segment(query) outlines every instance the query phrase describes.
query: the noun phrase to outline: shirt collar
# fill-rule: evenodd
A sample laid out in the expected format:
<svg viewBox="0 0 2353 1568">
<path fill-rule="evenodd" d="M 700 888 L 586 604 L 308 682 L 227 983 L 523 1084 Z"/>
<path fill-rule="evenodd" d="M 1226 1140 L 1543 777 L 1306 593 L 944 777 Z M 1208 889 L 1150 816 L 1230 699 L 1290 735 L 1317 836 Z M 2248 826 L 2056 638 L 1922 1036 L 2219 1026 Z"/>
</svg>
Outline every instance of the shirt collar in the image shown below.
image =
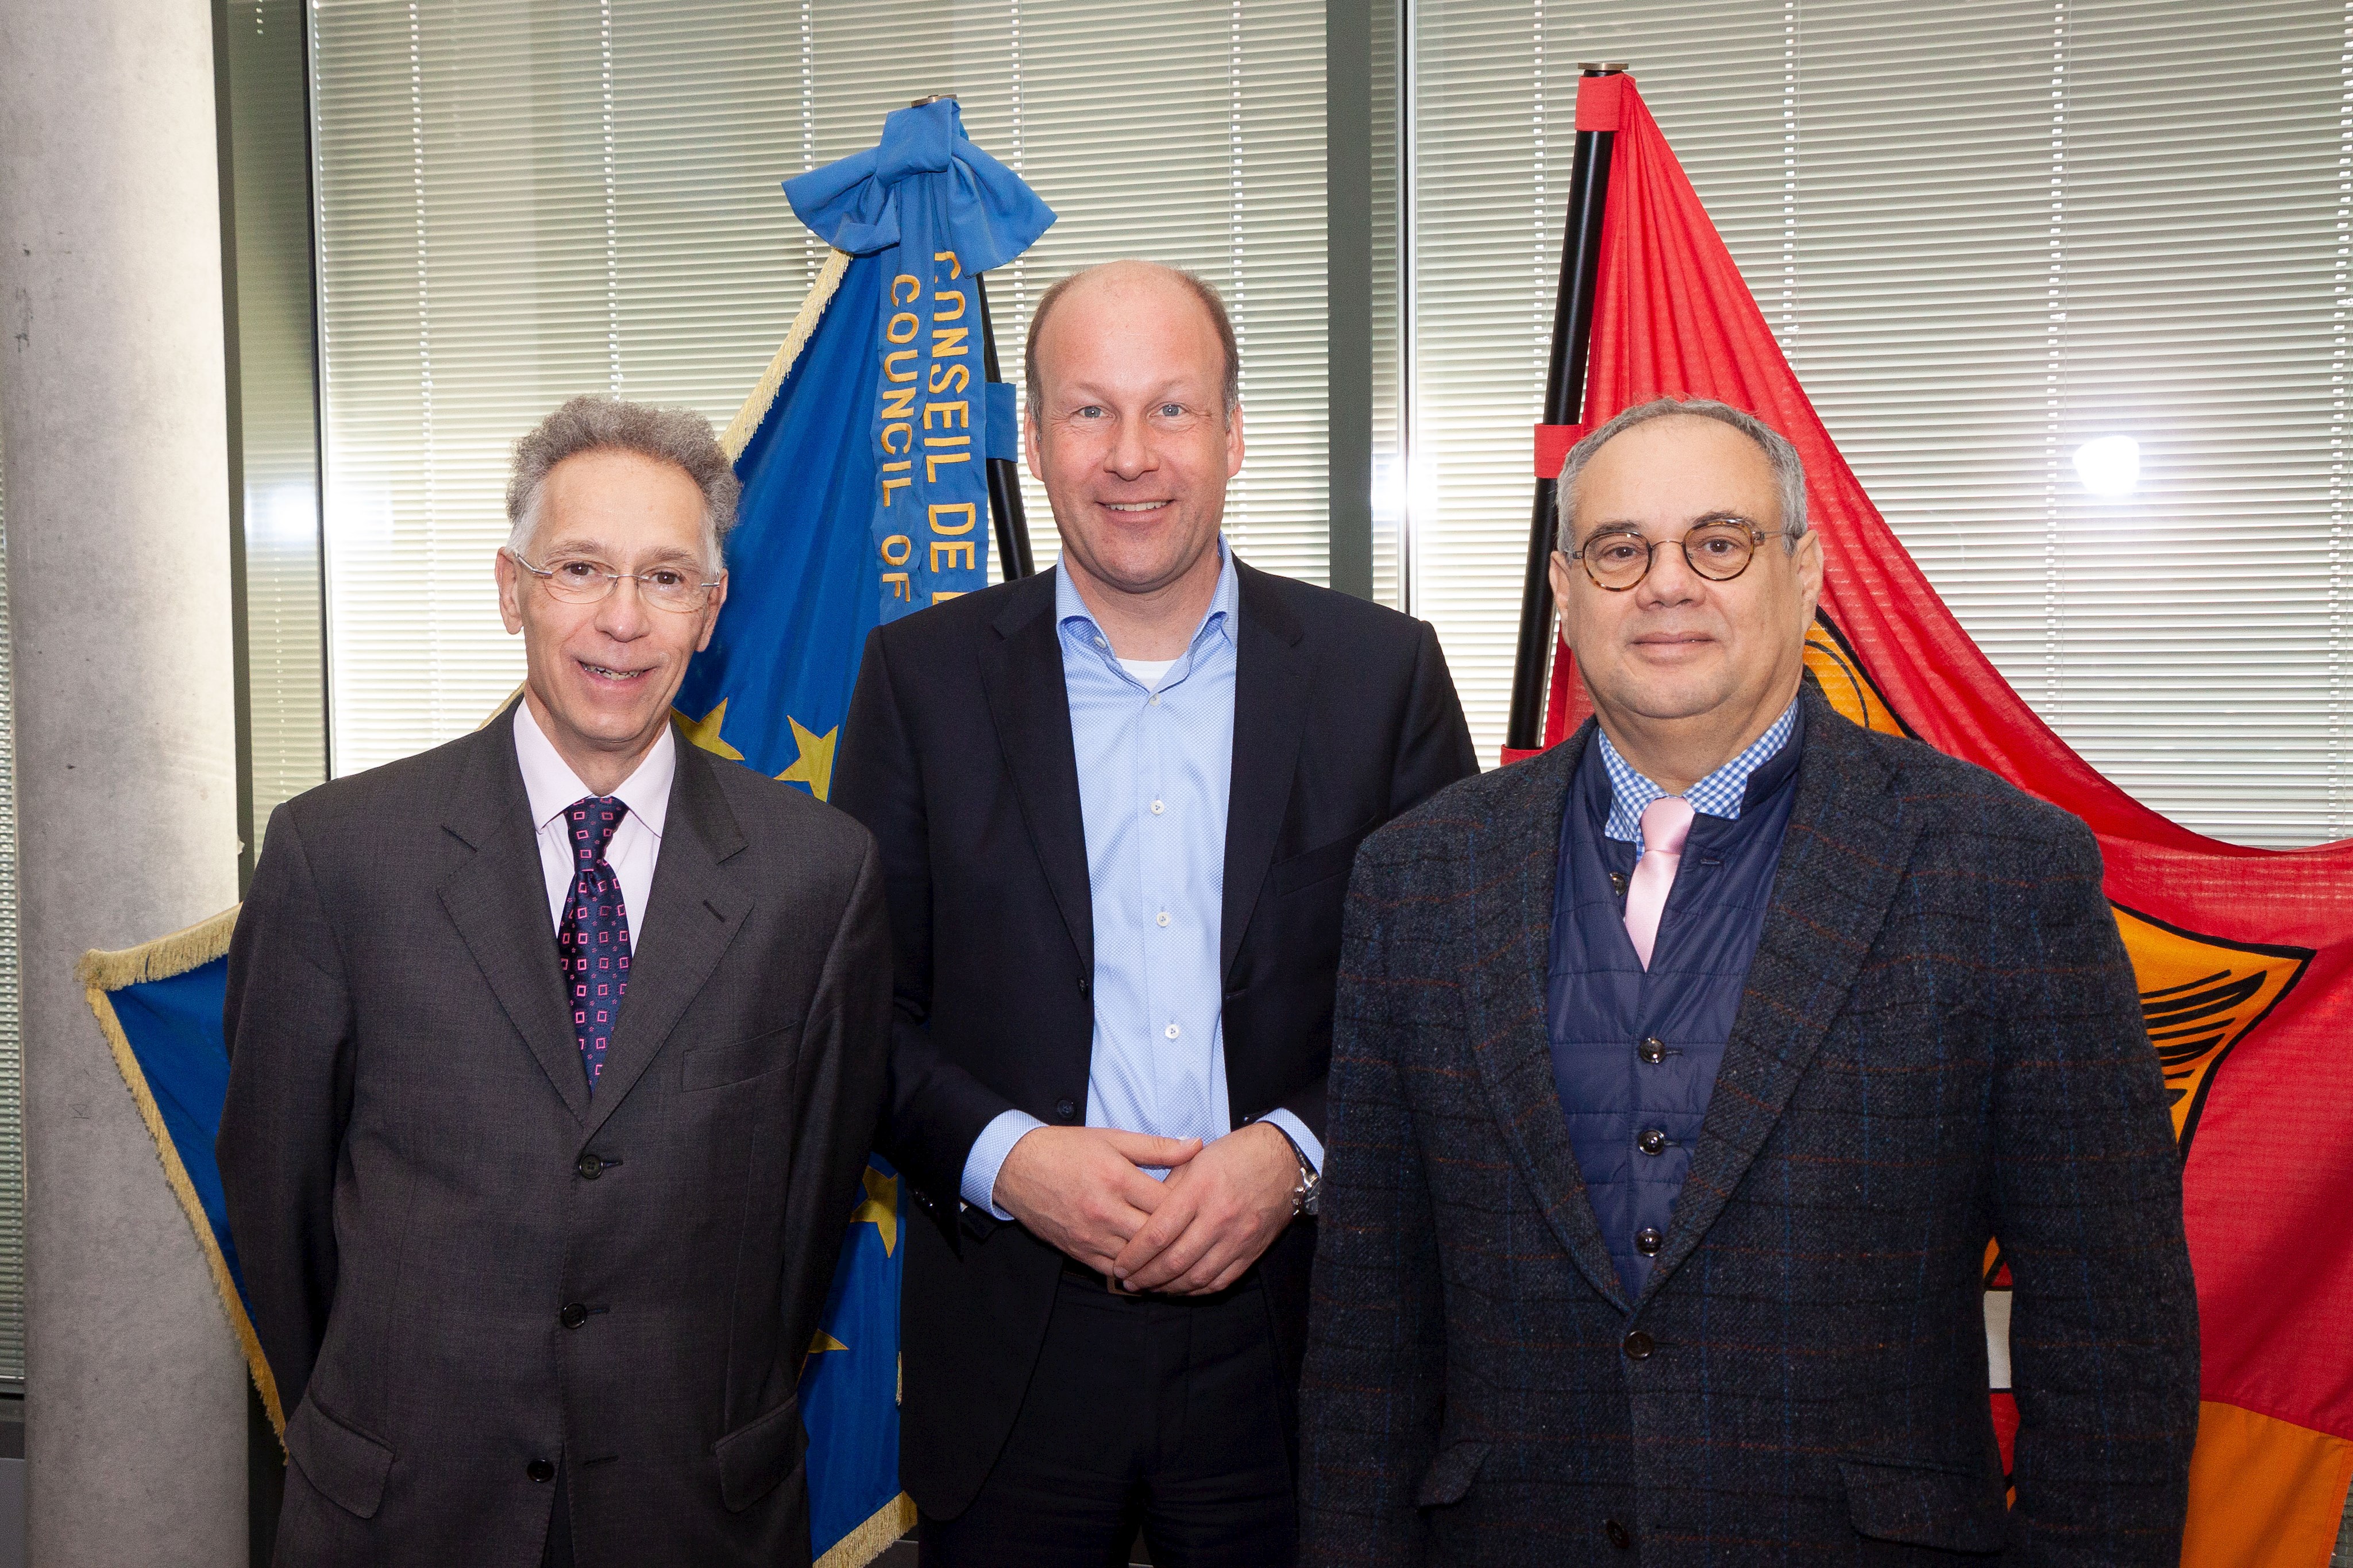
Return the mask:
<svg viewBox="0 0 2353 1568">
<path fill-rule="evenodd" d="M 1683 794 L 1696 812 L 1736 822 L 1741 813 L 1749 778 L 1788 742 L 1796 721 L 1797 704 L 1794 700 L 1775 722 L 1746 748 Z M 1596 737 L 1611 785 L 1612 800 L 1604 832 L 1609 838 L 1631 841 L 1641 852 L 1641 815 L 1651 803 L 1671 794 L 1635 770 L 1597 725 Z"/>
<path fill-rule="evenodd" d="M 596 794 L 580 780 L 537 723 L 527 699 L 515 703 L 513 731 L 515 746 L 535 832 L 548 825 L 576 802 Z M 676 739 L 671 726 L 665 722 L 652 746 L 630 775 L 613 793 L 658 840 L 662 834 L 676 764 Z"/>
<path fill-rule="evenodd" d="M 1206 639 L 1219 635 L 1230 644 L 1235 639 L 1233 623 L 1239 602 L 1239 584 L 1234 559 L 1220 535 L 1216 542 L 1222 564 L 1212 599 L 1188 645 L 1187 656 L 1199 649 Z M 1076 637 L 1082 646 L 1096 647 L 1106 660 L 1117 664 L 1106 638 L 1067 572 L 1058 563 L 1055 569 L 1056 616 L 1060 632 L 1066 639 Z"/>
</svg>

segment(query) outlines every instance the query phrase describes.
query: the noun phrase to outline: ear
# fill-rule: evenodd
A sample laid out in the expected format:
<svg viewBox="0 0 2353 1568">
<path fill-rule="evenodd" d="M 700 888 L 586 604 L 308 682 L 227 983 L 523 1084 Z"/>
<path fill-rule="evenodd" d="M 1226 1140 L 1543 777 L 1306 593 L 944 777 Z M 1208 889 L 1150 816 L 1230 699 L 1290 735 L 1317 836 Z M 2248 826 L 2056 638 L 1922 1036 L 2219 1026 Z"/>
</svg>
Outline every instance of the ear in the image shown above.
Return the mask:
<svg viewBox="0 0 2353 1568">
<path fill-rule="evenodd" d="M 503 547 L 495 553 L 495 570 L 502 624 L 510 636 L 521 633 L 523 625 L 520 603 L 522 574 L 512 559 Z"/>
<path fill-rule="evenodd" d="M 1810 527 L 1799 541 L 1792 561 L 1800 598 L 1800 625 L 1810 629 L 1813 624 L 1824 577 L 1825 564 L 1820 531 Z"/>
<path fill-rule="evenodd" d="M 707 649 L 714 633 L 717 619 L 725 601 L 729 581 L 727 573 L 723 569 L 703 611 L 703 626 L 696 646 L 697 653 Z"/>
<path fill-rule="evenodd" d="M 1042 484 L 1046 480 L 1043 473 L 1041 450 L 1042 434 L 1034 400 L 1029 405 L 1023 424 L 1026 465 L 1031 477 Z"/>
<path fill-rule="evenodd" d="M 1229 479 L 1239 473 L 1243 465 L 1245 450 L 1243 429 L 1243 409 L 1238 401 L 1228 414 L 1226 421 L 1226 449 Z"/>
<path fill-rule="evenodd" d="M 1576 586 L 1573 574 L 1576 571 L 1568 555 L 1557 548 L 1549 558 L 1548 574 L 1561 636 L 1574 647 L 1573 605 L 1576 602 L 1572 595 Z"/>
</svg>

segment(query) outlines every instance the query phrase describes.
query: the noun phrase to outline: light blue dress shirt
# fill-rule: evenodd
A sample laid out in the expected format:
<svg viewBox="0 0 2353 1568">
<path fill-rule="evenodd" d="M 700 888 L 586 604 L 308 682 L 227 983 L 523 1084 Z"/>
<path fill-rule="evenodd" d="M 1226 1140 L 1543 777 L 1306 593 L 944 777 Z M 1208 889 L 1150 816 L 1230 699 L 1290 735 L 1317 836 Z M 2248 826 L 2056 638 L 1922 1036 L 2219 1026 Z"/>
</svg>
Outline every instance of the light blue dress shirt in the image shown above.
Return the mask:
<svg viewBox="0 0 2353 1568">
<path fill-rule="evenodd" d="M 1068 576 L 1057 567 L 1056 605 L 1088 857 L 1094 945 L 1093 1025 L 1085 1124 L 1171 1137 L 1213 1140 L 1233 1130 L 1222 1037 L 1221 918 L 1235 703 L 1239 585 L 1232 557 L 1219 540 L 1222 567 L 1212 600 L 1185 654 L 1150 684 L 1123 665 Z M 960 1186 L 964 1201 L 1011 1219 L 993 1200 L 997 1172 L 1018 1138 L 1046 1123 L 1018 1109 L 1001 1113 L 984 1129 L 968 1155 Z M 1280 1109 L 1268 1115 L 1319 1168 L 1323 1147 L 1296 1115 Z"/>
</svg>

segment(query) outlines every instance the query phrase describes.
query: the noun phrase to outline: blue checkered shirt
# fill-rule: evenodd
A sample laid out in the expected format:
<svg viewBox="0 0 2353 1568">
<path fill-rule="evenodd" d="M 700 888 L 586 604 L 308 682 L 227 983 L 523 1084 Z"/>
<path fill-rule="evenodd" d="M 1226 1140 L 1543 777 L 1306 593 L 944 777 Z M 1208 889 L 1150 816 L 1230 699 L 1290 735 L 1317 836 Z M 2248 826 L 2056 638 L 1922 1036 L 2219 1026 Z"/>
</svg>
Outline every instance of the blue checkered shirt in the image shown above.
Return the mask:
<svg viewBox="0 0 2353 1568">
<path fill-rule="evenodd" d="M 1797 705 L 1794 700 L 1777 721 L 1746 749 L 1682 794 L 1696 812 L 1736 822 L 1739 818 L 1750 776 L 1786 745 L 1796 723 Z M 1606 837 L 1633 843 L 1638 858 L 1642 851 L 1641 814 L 1650 804 L 1671 794 L 1635 770 L 1597 726 L 1596 737 L 1612 788 L 1612 804 L 1603 830 Z"/>
</svg>

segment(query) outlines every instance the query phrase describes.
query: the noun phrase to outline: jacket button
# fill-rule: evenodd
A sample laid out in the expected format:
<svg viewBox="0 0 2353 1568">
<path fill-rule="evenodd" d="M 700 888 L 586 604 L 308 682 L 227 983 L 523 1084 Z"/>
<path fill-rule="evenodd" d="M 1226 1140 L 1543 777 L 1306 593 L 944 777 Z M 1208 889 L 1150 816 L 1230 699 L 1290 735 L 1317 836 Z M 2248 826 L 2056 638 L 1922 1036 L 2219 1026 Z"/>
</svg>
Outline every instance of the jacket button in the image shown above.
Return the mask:
<svg viewBox="0 0 2353 1568">
<path fill-rule="evenodd" d="M 1626 1527 L 1617 1520 L 1611 1519 L 1605 1521 L 1604 1530 L 1609 1543 L 1615 1548 L 1621 1551 L 1630 1549 L 1632 1536 Z"/>
<path fill-rule="evenodd" d="M 576 1173 L 584 1179 L 591 1181 L 598 1179 L 606 1168 L 600 1157 L 593 1152 L 585 1152 L 579 1156 L 575 1165 Z"/>
<path fill-rule="evenodd" d="M 1656 1037 L 1647 1037 L 1640 1042 L 1637 1048 L 1640 1059 L 1645 1063 L 1653 1065 L 1662 1062 L 1665 1053 L 1663 1043 Z"/>
<path fill-rule="evenodd" d="M 574 1302 L 564 1306 L 559 1312 L 559 1321 L 566 1330 L 576 1330 L 584 1324 L 589 1312 L 584 1304 Z"/>
<path fill-rule="evenodd" d="M 1091 988 L 1091 982 L 1088 976 L 1082 975 L 1077 978 L 1076 984 L 1078 993 L 1082 995 L 1087 994 Z"/>
<path fill-rule="evenodd" d="M 1638 1231 L 1634 1239 L 1638 1252 L 1646 1257 L 1656 1257 L 1662 1244 L 1662 1235 L 1657 1228 L 1646 1226 Z"/>
<path fill-rule="evenodd" d="M 1638 1329 L 1628 1333 L 1622 1342 L 1623 1352 L 1630 1360 L 1640 1362 L 1648 1359 L 1653 1352 L 1655 1346 L 1652 1337 L 1643 1331 Z"/>
<path fill-rule="evenodd" d="M 1068 1098 L 1058 1100 L 1055 1105 L 1055 1114 L 1063 1121 L 1074 1120 L 1078 1109 L 1074 1100 Z"/>
<path fill-rule="evenodd" d="M 534 1483 L 546 1483 L 554 1479 L 556 1468 L 553 1462 L 544 1458 L 535 1458 L 527 1463 L 526 1471 L 528 1479 Z"/>
<path fill-rule="evenodd" d="M 1637 1145 L 1641 1152 L 1647 1155 L 1655 1156 L 1661 1154 L 1667 1146 L 1668 1142 L 1663 1132 L 1657 1129 L 1649 1129 L 1642 1131 L 1638 1137 Z"/>
</svg>

